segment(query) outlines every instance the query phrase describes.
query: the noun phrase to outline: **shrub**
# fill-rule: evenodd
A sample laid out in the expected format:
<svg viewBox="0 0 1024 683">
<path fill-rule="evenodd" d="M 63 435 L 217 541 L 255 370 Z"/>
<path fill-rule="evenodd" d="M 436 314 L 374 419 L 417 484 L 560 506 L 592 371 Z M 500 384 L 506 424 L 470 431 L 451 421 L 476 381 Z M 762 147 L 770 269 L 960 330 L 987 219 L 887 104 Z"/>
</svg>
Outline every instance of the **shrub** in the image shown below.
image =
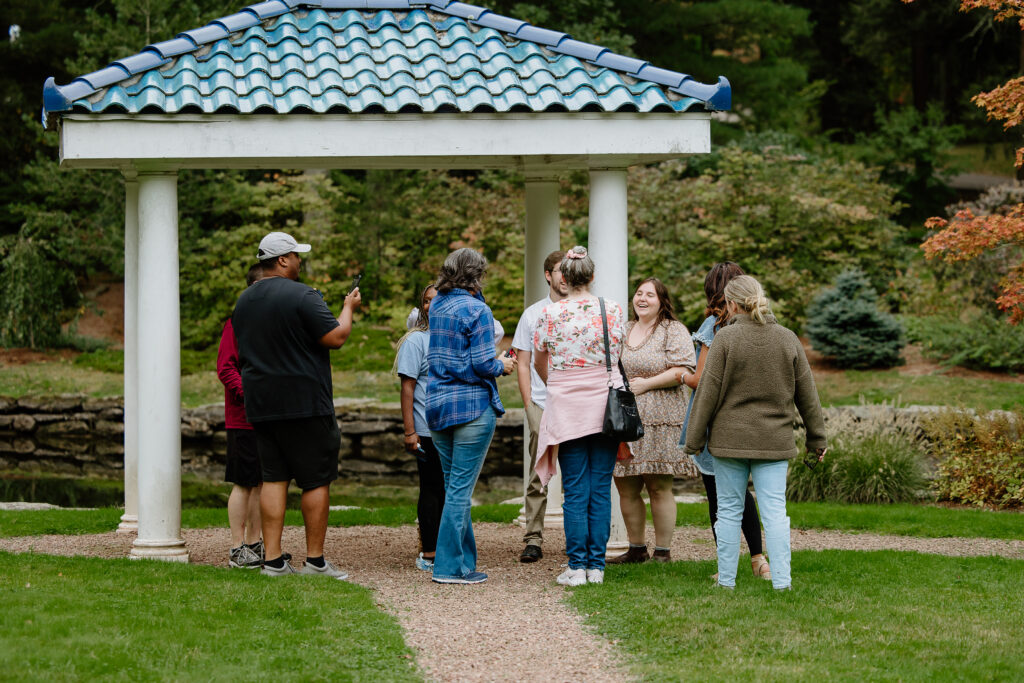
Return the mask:
<svg viewBox="0 0 1024 683">
<path fill-rule="evenodd" d="M 919 446 L 905 437 L 881 432 L 858 439 L 836 438 L 824 462 L 812 470 L 797 461 L 791 465 L 786 497 L 794 501 L 824 501 L 850 503 L 890 503 L 916 501 L 927 487 L 923 454 Z"/>
<path fill-rule="evenodd" d="M 921 344 L 923 353 L 926 357 L 943 361 L 949 365 L 958 365 L 976 369 L 1017 372 L 1024 371 L 1024 326 L 1012 326 L 988 312 L 982 312 L 965 322 L 952 315 L 943 315 L 903 318 L 909 340 Z"/>
<path fill-rule="evenodd" d="M 930 442 L 929 452 L 940 461 L 935 486 L 940 499 L 982 507 L 1017 508 L 1024 506 L 1024 442 L 1021 432 L 1024 427 L 1024 409 L 1019 409 L 1014 413 L 994 413 L 987 416 L 976 416 L 962 412 L 946 412 L 925 421 L 925 432 Z"/>
<path fill-rule="evenodd" d="M 863 271 L 852 269 L 843 272 L 836 278 L 834 287 L 825 290 L 815 298 L 808 309 L 807 333 L 814 348 L 825 356 L 832 358 L 839 367 L 852 368 L 889 367 L 903 363 L 900 352 L 905 344 L 902 326 L 893 316 L 878 310 L 878 296 Z"/>
</svg>

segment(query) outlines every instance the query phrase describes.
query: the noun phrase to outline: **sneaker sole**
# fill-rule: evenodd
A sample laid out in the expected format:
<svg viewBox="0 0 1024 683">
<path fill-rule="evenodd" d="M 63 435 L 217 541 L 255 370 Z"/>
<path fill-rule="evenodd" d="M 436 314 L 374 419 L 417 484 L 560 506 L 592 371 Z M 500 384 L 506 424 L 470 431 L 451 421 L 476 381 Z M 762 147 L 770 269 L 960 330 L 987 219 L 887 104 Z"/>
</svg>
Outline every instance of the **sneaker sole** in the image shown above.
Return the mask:
<svg viewBox="0 0 1024 683">
<path fill-rule="evenodd" d="M 487 579 L 476 580 L 474 581 L 458 578 L 432 578 L 432 581 L 436 583 L 443 584 L 473 585 L 486 582 Z"/>
</svg>

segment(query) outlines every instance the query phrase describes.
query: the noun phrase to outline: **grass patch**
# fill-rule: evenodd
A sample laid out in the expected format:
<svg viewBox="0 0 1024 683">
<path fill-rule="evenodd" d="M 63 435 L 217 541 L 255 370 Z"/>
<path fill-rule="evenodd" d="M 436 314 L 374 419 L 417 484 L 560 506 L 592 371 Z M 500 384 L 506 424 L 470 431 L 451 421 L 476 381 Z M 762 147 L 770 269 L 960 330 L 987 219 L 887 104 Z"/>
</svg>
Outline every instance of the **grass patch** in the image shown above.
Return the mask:
<svg viewBox="0 0 1024 683">
<path fill-rule="evenodd" d="M 787 507 L 794 528 L 835 530 L 933 538 L 956 537 L 1024 540 L 1024 514 L 1016 512 L 953 508 L 915 504 L 862 505 L 835 503 L 800 503 L 788 502 Z M 707 505 L 703 503 L 678 504 L 677 525 L 709 527 Z"/>
<path fill-rule="evenodd" d="M 1024 383 L 937 375 L 926 375 L 916 376 L 902 375 L 896 370 L 849 370 L 839 373 L 818 374 L 814 379 L 823 405 L 858 405 L 862 399 L 868 403 L 891 402 L 898 398 L 901 405 L 931 405 L 955 407 L 967 407 L 977 410 L 1010 410 L 1024 403 Z"/>
<path fill-rule="evenodd" d="M 1006 599 L 1018 593 L 1024 562 L 999 558 L 955 558 L 899 552 L 807 551 L 793 553 L 794 591 L 776 594 L 769 585 L 741 572 L 735 591 L 715 590 L 707 578 L 716 570 L 713 562 L 676 562 L 669 565 L 648 564 L 611 568 L 603 586 L 575 589 L 566 598 L 602 636 L 615 640 L 631 661 L 632 674 L 644 681 L 678 681 L 682 671 L 691 680 L 1019 680 L 1024 677 L 1024 662 L 1019 655 L 1019 644 L 1024 636 L 1024 601 Z"/>
<path fill-rule="evenodd" d="M 4 647 L 0 649 L 0 667 L 26 680 L 241 680 L 276 672 L 328 680 L 368 680 L 409 681 L 421 680 L 396 620 L 377 609 L 371 591 L 353 584 L 310 577 L 269 581 L 255 573 L 233 572 L 203 566 L 1 553 L 0 593 L 4 595 Z M 244 646 L 239 647 L 239 625 L 244 625 Z"/>
<path fill-rule="evenodd" d="M 26 511 L 0 510 L 0 537 L 47 535 L 77 535 L 109 532 L 116 528 L 123 510 L 119 508 L 101 508 L 85 510 L 71 510 L 65 509 Z M 336 527 L 365 526 L 370 525 L 392 527 L 415 524 L 417 513 L 415 504 L 330 511 L 329 526 Z M 228 528 L 226 508 L 192 508 L 182 510 L 182 528 Z M 475 522 L 509 523 L 519 515 L 519 505 L 486 504 L 473 507 L 472 517 Z M 291 526 L 300 526 L 304 523 L 299 509 L 290 509 L 286 511 L 285 524 Z"/>
</svg>

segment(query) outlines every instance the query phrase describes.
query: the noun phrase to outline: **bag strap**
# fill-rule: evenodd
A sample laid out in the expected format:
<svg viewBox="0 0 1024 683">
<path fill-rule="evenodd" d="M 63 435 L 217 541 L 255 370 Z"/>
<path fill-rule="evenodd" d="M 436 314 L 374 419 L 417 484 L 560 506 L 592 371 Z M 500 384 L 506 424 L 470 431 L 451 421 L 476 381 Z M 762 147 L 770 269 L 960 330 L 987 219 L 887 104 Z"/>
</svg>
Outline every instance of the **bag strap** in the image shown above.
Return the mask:
<svg viewBox="0 0 1024 683">
<path fill-rule="evenodd" d="M 609 386 L 612 386 L 611 378 L 612 368 L 610 360 L 610 344 L 605 305 L 604 299 L 599 296 L 599 300 L 604 338 L 604 346 L 606 365 L 609 376 Z M 620 357 L 618 360 L 618 367 L 626 390 L 631 391 Z"/>
</svg>

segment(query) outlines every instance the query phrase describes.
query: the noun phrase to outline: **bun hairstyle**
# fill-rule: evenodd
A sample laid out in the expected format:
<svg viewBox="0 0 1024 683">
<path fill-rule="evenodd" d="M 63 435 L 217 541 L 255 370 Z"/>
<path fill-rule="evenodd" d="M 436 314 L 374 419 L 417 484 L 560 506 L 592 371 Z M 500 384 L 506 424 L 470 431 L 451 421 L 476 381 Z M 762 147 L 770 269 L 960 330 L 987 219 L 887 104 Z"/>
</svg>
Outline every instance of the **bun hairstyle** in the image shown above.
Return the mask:
<svg viewBox="0 0 1024 683">
<path fill-rule="evenodd" d="M 704 315 L 717 317 L 716 330 L 725 322 L 726 314 L 725 297 L 724 290 L 729 281 L 745 273 L 739 265 L 730 261 L 714 263 L 705 278 L 704 287 L 707 303 Z"/>
<path fill-rule="evenodd" d="M 595 270 L 594 264 L 585 247 L 577 245 L 573 247 L 566 254 L 560 265 L 560 270 L 565 281 L 571 289 L 578 289 L 588 286 L 593 279 Z"/>
<path fill-rule="evenodd" d="M 745 313 L 749 314 L 752 320 L 762 325 L 767 323 L 772 314 L 769 302 L 760 283 L 754 277 L 743 275 L 733 279 L 726 284 L 724 292 L 725 299 L 734 303 Z"/>
</svg>

